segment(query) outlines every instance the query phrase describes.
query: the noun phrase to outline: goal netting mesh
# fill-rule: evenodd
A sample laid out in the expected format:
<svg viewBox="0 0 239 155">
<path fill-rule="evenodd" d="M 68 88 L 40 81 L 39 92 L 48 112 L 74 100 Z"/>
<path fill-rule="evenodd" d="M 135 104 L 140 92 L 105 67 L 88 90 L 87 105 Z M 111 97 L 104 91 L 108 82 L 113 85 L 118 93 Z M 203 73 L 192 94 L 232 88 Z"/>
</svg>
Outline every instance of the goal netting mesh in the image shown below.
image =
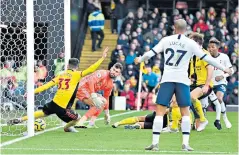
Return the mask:
<svg viewBox="0 0 239 155">
<path fill-rule="evenodd" d="M 27 32 L 26 25 L 26 1 L 22 0 L 0 0 L 1 13 L 0 17 L 1 45 L 1 66 L 0 70 L 1 82 L 0 90 L 1 102 L 1 135 L 20 135 L 26 131 L 26 122 L 19 125 L 10 126 L 6 125 L 8 120 L 26 115 L 26 109 L 27 105 L 25 96 L 26 88 L 27 78 L 26 56 L 27 52 L 26 44 L 26 36 Z M 47 82 L 56 75 L 64 70 L 64 0 L 34 0 L 34 52 L 34 60 L 35 64 L 34 69 L 34 78 L 35 88 L 40 86 Z M 41 109 L 47 102 L 51 101 L 57 88 L 52 88 L 35 96 L 35 110 Z M 46 117 L 47 128 L 57 126 L 61 124 L 61 121 L 55 116 Z M 33 104 L 32 102 L 27 104 Z"/>
</svg>

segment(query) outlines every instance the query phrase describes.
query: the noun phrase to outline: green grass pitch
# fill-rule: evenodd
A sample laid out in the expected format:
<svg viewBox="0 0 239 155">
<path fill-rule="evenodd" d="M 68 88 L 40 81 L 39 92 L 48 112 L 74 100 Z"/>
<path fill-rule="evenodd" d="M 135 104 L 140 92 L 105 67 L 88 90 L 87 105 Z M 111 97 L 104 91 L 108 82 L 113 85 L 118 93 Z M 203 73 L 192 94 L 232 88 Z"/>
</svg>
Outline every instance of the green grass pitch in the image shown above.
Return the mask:
<svg viewBox="0 0 239 155">
<path fill-rule="evenodd" d="M 97 129 L 79 129 L 79 133 L 64 133 L 62 128 L 52 131 L 46 132 L 28 139 L 23 140 L 10 145 L 5 146 L 1 148 L 1 153 L 4 154 L 238 154 L 238 112 L 228 112 L 228 117 L 232 124 L 232 129 L 226 129 L 223 121 L 221 122 L 223 129 L 219 132 L 213 125 L 215 116 L 215 112 L 208 112 L 207 116 L 209 120 L 209 124 L 204 132 L 191 131 L 190 145 L 196 150 L 193 152 L 181 152 L 181 144 L 182 138 L 181 133 L 162 133 L 160 139 L 160 151 L 156 152 L 144 151 L 144 147 L 151 144 L 152 134 L 152 130 L 126 130 L 122 127 L 115 129 L 110 126 L 104 125 L 104 121 L 102 120 L 97 121 L 96 124 L 101 128 Z M 112 117 L 112 123 L 128 117 L 144 115 L 150 112 L 146 111 L 141 111 L 114 117 Z M 11 140 L 18 137 L 1 136 L 1 143 Z M 125 113 L 125 111 L 118 112 L 114 111 L 110 111 L 112 116 L 119 113 Z"/>
</svg>

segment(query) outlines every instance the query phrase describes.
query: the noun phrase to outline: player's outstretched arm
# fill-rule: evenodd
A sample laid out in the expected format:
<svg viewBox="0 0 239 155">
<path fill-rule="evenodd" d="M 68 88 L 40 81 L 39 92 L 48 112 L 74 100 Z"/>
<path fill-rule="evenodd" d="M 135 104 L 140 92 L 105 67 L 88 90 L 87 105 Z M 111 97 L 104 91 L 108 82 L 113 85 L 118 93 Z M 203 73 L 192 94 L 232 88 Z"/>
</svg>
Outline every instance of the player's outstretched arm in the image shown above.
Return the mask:
<svg viewBox="0 0 239 155">
<path fill-rule="evenodd" d="M 107 54 L 109 49 L 110 48 L 106 47 L 103 52 L 102 58 L 101 58 L 95 63 L 88 68 L 84 70 L 81 72 L 81 76 L 83 77 L 97 70 L 98 68 L 107 56 Z"/>
<path fill-rule="evenodd" d="M 57 77 L 53 79 L 49 82 L 35 89 L 34 93 L 36 94 L 46 90 L 55 85 L 58 84 L 58 77 Z"/>
<path fill-rule="evenodd" d="M 194 46 L 191 46 L 196 48 L 192 49 L 193 52 L 194 50 L 194 54 L 200 58 L 201 59 L 202 59 L 207 62 L 211 65 L 225 72 L 226 74 L 227 72 L 230 76 L 231 74 L 232 73 L 230 68 L 227 68 L 223 66 L 219 63 L 211 56 L 207 54 L 205 54 L 202 50 L 197 44 L 196 42 Z"/>
</svg>

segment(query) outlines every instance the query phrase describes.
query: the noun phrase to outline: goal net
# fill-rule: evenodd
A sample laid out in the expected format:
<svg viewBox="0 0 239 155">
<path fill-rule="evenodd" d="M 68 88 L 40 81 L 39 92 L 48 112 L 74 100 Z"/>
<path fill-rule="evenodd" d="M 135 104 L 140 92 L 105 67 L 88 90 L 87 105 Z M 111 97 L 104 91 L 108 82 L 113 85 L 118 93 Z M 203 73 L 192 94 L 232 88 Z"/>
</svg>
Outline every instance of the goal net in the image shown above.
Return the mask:
<svg viewBox="0 0 239 155">
<path fill-rule="evenodd" d="M 10 126 L 6 124 L 10 119 L 22 117 L 27 114 L 27 104 L 34 104 L 34 109 L 37 110 L 41 109 L 48 102 L 52 100 L 57 88 L 55 87 L 52 88 L 35 96 L 35 103 L 27 103 L 26 96 L 25 96 L 27 88 L 27 80 L 34 80 L 34 88 L 39 87 L 52 79 L 56 75 L 63 71 L 65 66 L 65 56 L 70 49 L 65 50 L 65 26 L 66 21 L 64 21 L 64 0 L 35 0 L 33 5 L 34 9 L 34 51 L 27 51 L 27 12 L 26 1 L 22 0 L 0 0 L 0 5 L 1 13 L 0 17 L 1 45 L 1 68 L 0 72 L 1 78 L 1 89 L 0 93 L 1 97 L 1 135 L 22 135 L 27 129 L 27 122 L 23 122 L 22 124 Z M 34 77 L 31 79 L 26 78 L 28 73 L 26 60 L 28 52 L 34 52 Z M 48 128 L 61 125 L 61 121 L 54 115 L 45 119 Z"/>
</svg>

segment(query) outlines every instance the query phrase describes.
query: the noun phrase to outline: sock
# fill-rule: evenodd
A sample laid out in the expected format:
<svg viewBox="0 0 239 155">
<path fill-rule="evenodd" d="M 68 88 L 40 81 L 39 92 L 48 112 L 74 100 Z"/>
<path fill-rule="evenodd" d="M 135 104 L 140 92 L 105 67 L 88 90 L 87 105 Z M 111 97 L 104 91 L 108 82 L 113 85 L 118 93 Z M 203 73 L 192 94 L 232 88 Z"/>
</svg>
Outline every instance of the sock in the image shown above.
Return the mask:
<svg viewBox="0 0 239 155">
<path fill-rule="evenodd" d="M 163 116 L 156 116 L 153 123 L 153 137 L 152 144 L 154 145 L 159 143 L 160 132 L 162 131 L 163 125 Z"/>
<path fill-rule="evenodd" d="M 76 125 L 79 126 L 83 126 L 85 122 L 85 121 L 89 118 L 84 115 L 81 119 L 77 121 Z"/>
<path fill-rule="evenodd" d="M 216 120 L 220 120 L 221 110 L 221 106 L 219 101 L 217 100 L 219 99 L 214 99 L 216 100 L 212 101 L 216 108 Z"/>
<path fill-rule="evenodd" d="M 75 125 L 77 125 L 75 124 L 79 121 L 77 120 L 73 120 L 69 122 L 64 126 L 64 129 L 67 129 Z"/>
<path fill-rule="evenodd" d="M 189 145 L 189 139 L 191 127 L 190 120 L 190 116 L 183 116 L 182 119 L 181 128 L 183 136 L 183 144 L 185 145 Z"/>
<path fill-rule="evenodd" d="M 193 100 L 193 106 L 194 106 L 196 111 L 198 114 L 200 118 L 201 123 L 202 122 L 206 121 L 206 118 L 205 118 L 201 103 L 197 98 L 194 102 Z"/>
<path fill-rule="evenodd" d="M 173 106 L 171 114 L 172 124 L 171 128 L 175 130 L 178 129 L 179 121 L 181 118 L 180 119 L 181 115 L 180 110 L 179 108 L 174 108 Z"/>
<path fill-rule="evenodd" d="M 92 116 L 90 121 L 89 124 L 89 125 L 93 126 L 95 123 L 95 121 L 97 117 L 96 116 Z"/>
<path fill-rule="evenodd" d="M 134 124 L 140 121 L 138 119 L 137 117 L 129 117 L 131 118 L 127 118 L 122 120 L 118 122 L 118 125 L 123 125 L 130 124 Z"/>
<path fill-rule="evenodd" d="M 34 117 L 35 119 L 40 118 L 45 116 L 45 113 L 44 112 L 40 110 L 41 111 L 38 111 L 34 112 Z M 23 116 L 21 119 L 21 121 L 25 121 L 28 120 L 28 116 Z"/>
<path fill-rule="evenodd" d="M 224 102 L 222 100 L 221 105 L 221 112 L 224 119 L 227 118 L 226 111 L 226 107 Z"/>
</svg>

